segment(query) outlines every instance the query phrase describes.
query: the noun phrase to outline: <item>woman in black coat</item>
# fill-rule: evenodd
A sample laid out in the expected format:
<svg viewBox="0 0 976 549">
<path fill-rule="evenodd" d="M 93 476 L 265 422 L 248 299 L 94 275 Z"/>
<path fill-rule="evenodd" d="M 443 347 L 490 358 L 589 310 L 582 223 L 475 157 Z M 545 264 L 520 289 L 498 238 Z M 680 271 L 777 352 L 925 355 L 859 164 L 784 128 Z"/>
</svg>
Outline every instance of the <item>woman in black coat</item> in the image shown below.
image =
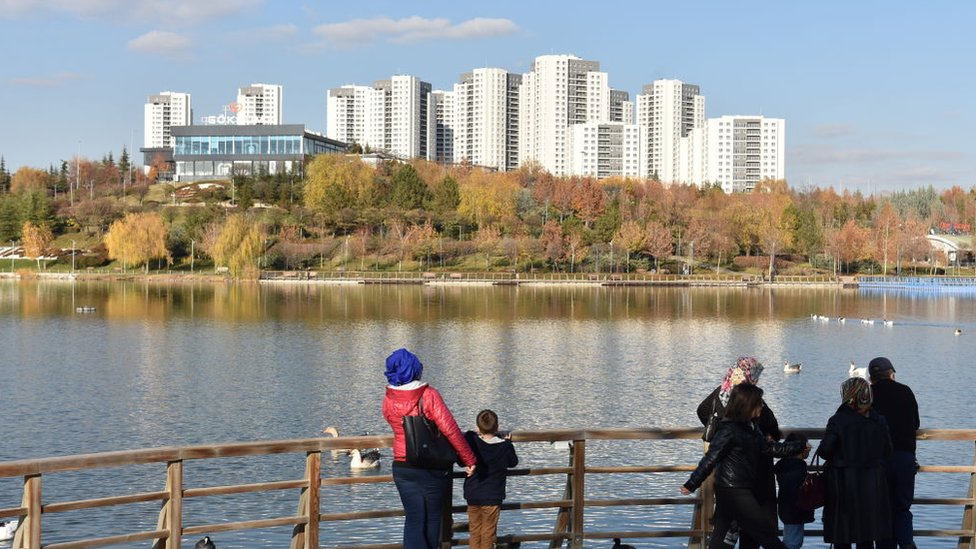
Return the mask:
<svg viewBox="0 0 976 549">
<path fill-rule="evenodd" d="M 741 384 L 756 385 L 764 368 L 758 360 L 752 357 L 740 357 L 729 367 L 721 384 L 700 403 L 696 411 L 697 415 L 703 426 L 707 425 L 713 413 L 719 418 L 724 417 L 725 411 L 732 389 Z M 769 522 L 772 526 L 777 527 L 776 485 L 772 457 L 761 456 L 759 466 L 759 484 L 756 496 L 766 513 Z M 771 441 L 779 441 L 782 437 L 777 418 L 770 408 L 763 403 L 762 411 L 754 422 L 763 435 Z M 743 539 L 740 544 L 741 549 L 753 549 L 758 546 L 749 539 Z M 726 532 L 716 525 L 713 535 L 725 537 Z"/>
<path fill-rule="evenodd" d="M 888 487 L 883 460 L 891 453 L 892 445 L 884 417 L 871 410 L 872 393 L 870 384 L 861 377 L 852 377 L 841 384 L 842 404 L 828 422 L 825 433 L 817 452 L 826 462 L 826 498 L 823 515 L 824 540 L 838 549 L 850 549 L 852 543 L 859 549 L 874 548 L 874 542 L 891 538 L 891 522 Z"/>
<path fill-rule="evenodd" d="M 786 547 L 777 536 L 777 525 L 769 521 L 767 512 L 760 503 L 759 494 L 763 488 L 761 460 L 763 456 L 784 457 L 798 454 L 807 446 L 798 441 L 786 443 L 773 442 L 758 429 L 754 422 L 761 415 L 763 407 L 762 390 L 755 385 L 744 383 L 733 387 L 725 411 L 725 417 L 718 425 L 708 450 L 689 479 L 679 490 L 686 495 L 697 489 L 714 469 L 715 476 L 716 512 L 714 518 L 715 528 L 708 548 L 717 549 L 724 544 L 724 535 L 715 535 L 727 530 L 730 523 L 735 520 L 740 529 L 742 546 L 751 543 L 766 548 L 785 549 Z"/>
</svg>

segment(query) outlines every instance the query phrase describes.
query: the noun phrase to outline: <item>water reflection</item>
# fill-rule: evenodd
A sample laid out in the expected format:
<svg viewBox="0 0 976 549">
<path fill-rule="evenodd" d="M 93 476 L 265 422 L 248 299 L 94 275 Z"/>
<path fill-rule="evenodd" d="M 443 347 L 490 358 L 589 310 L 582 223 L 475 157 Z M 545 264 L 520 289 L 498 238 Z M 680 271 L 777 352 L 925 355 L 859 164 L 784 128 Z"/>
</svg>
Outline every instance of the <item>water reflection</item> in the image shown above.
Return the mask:
<svg viewBox="0 0 976 549">
<path fill-rule="evenodd" d="M 838 404 L 838 387 L 851 360 L 861 365 L 880 353 L 895 362 L 899 378 L 916 389 L 924 427 L 976 428 L 969 391 L 976 380 L 969 358 L 975 350 L 976 300 L 960 295 L 895 294 L 828 289 L 779 290 L 557 287 L 349 286 L 105 282 L 51 283 L 0 281 L 0 372 L 6 389 L 0 408 L 7 425 L 0 460 L 176 444 L 318 436 L 324 426 L 334 424 L 344 433 L 389 431 L 379 412 L 383 391 L 382 359 L 395 347 L 409 346 L 425 361 L 425 378 L 441 390 L 463 428 L 472 428 L 477 411 L 490 406 L 498 412 L 504 427 L 513 429 L 692 426 L 695 406 L 719 381 L 735 356 L 753 354 L 768 365 L 761 382 L 769 403 L 785 426 L 822 427 Z M 267 460 L 188 463 L 187 486 L 293 479 L 301 475 L 302 459 L 278 455 Z M 298 495 L 289 491 L 269 497 L 237 496 L 187 502 L 188 524 L 201 524 L 219 510 L 228 521 L 294 513 Z M 590 458 L 609 465 L 694 461 L 700 447 L 691 440 L 665 443 L 595 443 L 587 447 Z M 148 476 L 141 468 L 119 475 L 91 471 L 45 479 L 45 498 L 79 499 L 78 488 L 93 479 L 108 492 L 162 489 L 160 466 Z M 612 524 L 619 529 L 687 525 L 691 510 L 681 507 L 649 513 L 641 509 L 587 511 L 587 525 Z M 674 475 L 635 475 L 629 479 L 594 478 L 588 486 L 589 495 L 673 496 L 680 479 Z M 322 508 L 336 511 L 398 506 L 395 490 L 385 485 L 328 487 Z M 323 542 L 329 547 L 340 540 L 388 543 L 401 523 L 395 520 L 323 525 Z M 510 483 L 512 500 L 560 499 L 564 479 L 521 476 Z M 972 444 L 922 444 L 921 462 L 969 465 Z M 286 528 L 220 536 L 227 546 L 281 547 L 291 532 Z M 526 511 L 503 516 L 503 531 L 550 532 L 554 513 Z M 956 475 L 926 475 L 919 494 L 928 497 L 964 497 L 965 483 Z M 109 535 L 90 524 L 89 515 L 68 513 L 44 524 L 66 529 L 46 542 L 69 539 L 80 529 L 92 528 L 86 535 Z M 565 465 L 566 456 L 546 445 L 527 444 L 519 448 L 526 466 Z M 917 514 L 933 527 L 958 528 L 956 509 L 922 508 Z M 137 506 L 117 520 L 154 526 L 154 506 Z M 19 480 L 0 485 L 0 507 L 19 504 Z M 894 318 L 895 326 L 838 323 L 837 319 Z M 347 475 L 347 462 L 338 459 L 322 465 L 326 475 Z M 804 363 L 802 375 L 785 376 L 779 367 L 785 360 Z M 640 546 L 677 546 L 676 541 L 650 540 Z M 75 306 L 96 306 L 95 314 L 75 314 Z M 829 322 L 812 322 L 810 314 L 828 315 Z"/>
</svg>

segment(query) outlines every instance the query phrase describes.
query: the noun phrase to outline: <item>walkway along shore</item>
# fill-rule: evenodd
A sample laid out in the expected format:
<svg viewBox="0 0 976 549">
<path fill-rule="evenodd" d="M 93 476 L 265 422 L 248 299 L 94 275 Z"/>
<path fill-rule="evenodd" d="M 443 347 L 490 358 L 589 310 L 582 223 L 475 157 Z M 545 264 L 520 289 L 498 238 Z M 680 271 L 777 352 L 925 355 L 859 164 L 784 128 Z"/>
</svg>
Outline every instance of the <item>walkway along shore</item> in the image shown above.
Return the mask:
<svg viewBox="0 0 976 549">
<path fill-rule="evenodd" d="M 390 474 L 322 477 L 322 453 L 340 449 L 391 447 L 391 435 L 263 441 L 157 448 L 0 462 L 0 478 L 23 477 L 23 498 L 20 507 L 0 509 L 0 518 L 19 517 L 19 523 L 13 544 L 14 549 L 76 549 L 145 542 L 155 549 L 181 549 L 183 536 L 192 539 L 225 532 L 277 527 L 292 527 L 290 549 L 317 549 L 321 544 L 360 549 L 398 549 L 399 532 L 388 535 L 388 540 L 356 545 L 320 533 L 320 524 L 403 517 L 403 509 L 330 510 L 327 502 L 335 501 L 341 486 L 382 483 L 395 493 Z M 569 442 L 568 466 L 519 468 L 509 471 L 512 485 L 522 476 L 550 477 L 544 493 L 563 490 L 560 500 L 506 501 L 502 510 L 552 509 L 555 522 L 552 531 L 500 532 L 500 541 L 515 542 L 546 541 L 552 549 L 567 543 L 571 549 L 582 549 L 585 540 L 672 538 L 691 548 L 701 549 L 711 531 L 713 492 L 706 486 L 689 497 L 678 496 L 678 488 L 696 464 L 645 462 L 653 452 L 627 452 L 632 461 L 626 465 L 603 465 L 587 456 L 587 441 L 646 441 L 651 445 L 698 444 L 702 429 L 607 429 L 516 431 L 511 435 L 515 444 Z M 976 523 L 974 512 L 976 473 L 976 430 L 946 429 L 919 430 L 918 439 L 924 445 L 965 441 L 972 455 L 958 455 L 963 465 L 922 464 L 921 474 L 951 474 L 958 480 L 953 491 L 940 498 L 915 498 L 916 506 L 952 506 L 961 508 L 959 529 L 917 528 L 916 538 L 955 538 L 958 549 L 975 549 Z M 155 530 L 117 533 L 109 521 L 104 522 L 106 536 L 43 545 L 42 517 L 49 514 L 159 501 Z M 71 501 L 45 501 L 42 492 L 42 479 L 73 471 L 91 471 L 92 492 L 97 492 L 98 479 L 120 468 L 138 464 L 159 464 L 158 491 L 114 495 Z M 186 524 L 182 503 L 187 499 L 247 493 L 295 491 L 296 514 L 234 521 L 234 517 L 216 514 L 222 506 L 211 506 L 203 524 Z M 301 477 L 226 486 L 187 486 L 185 472 L 192 468 L 213 468 L 223 458 L 266 456 L 276 454 L 286 455 L 294 473 L 304 470 Z M 612 531 L 605 525 L 586 520 L 587 509 L 618 507 L 641 508 L 651 523 L 655 510 L 692 505 L 692 518 L 687 528 L 660 528 L 631 531 Z M 585 498 L 587 478 L 595 475 L 645 475 L 628 481 L 633 487 L 647 486 L 645 497 L 620 498 L 608 493 Z M 447 492 L 441 548 L 468 544 L 452 527 L 454 514 L 465 513 L 466 507 L 453 500 L 453 489 Z M 823 429 L 793 429 L 816 441 L 823 436 Z M 808 538 L 821 538 L 822 530 L 810 529 L 805 532 Z M 278 474 L 287 475 L 289 467 L 281 467 Z M 455 472 L 454 479 L 463 479 L 463 472 Z M 649 497 L 664 492 L 666 497 Z M 593 545 L 609 545 L 606 540 Z"/>
</svg>

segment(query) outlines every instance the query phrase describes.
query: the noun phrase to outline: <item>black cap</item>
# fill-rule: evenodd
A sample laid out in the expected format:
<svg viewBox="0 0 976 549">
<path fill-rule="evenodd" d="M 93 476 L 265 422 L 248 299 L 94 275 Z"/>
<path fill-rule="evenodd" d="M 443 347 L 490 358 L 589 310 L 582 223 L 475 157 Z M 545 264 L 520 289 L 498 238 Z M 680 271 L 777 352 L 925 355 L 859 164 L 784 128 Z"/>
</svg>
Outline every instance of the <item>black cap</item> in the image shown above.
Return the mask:
<svg viewBox="0 0 976 549">
<path fill-rule="evenodd" d="M 884 372 L 890 371 L 895 373 L 895 370 L 890 360 L 885 357 L 876 357 L 869 362 L 868 371 L 869 376 L 873 378 Z"/>
</svg>

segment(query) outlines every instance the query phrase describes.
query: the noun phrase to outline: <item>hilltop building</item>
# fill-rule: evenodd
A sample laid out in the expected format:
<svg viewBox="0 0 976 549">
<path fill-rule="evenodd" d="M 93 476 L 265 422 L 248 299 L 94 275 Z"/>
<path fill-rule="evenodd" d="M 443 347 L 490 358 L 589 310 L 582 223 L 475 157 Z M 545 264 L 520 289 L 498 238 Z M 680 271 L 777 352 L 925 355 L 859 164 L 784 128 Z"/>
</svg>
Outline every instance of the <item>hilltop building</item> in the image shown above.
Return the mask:
<svg viewBox="0 0 976 549">
<path fill-rule="evenodd" d="M 236 120 L 239 125 L 282 125 L 282 86 L 269 84 L 256 83 L 249 86 L 238 88 L 237 103 L 239 110 L 236 115 Z"/>
<path fill-rule="evenodd" d="M 643 147 L 646 158 L 644 163 L 645 177 L 656 178 L 665 183 L 679 182 L 681 175 L 681 165 L 684 160 L 681 155 L 681 138 L 687 137 L 694 128 L 703 128 L 705 120 L 705 97 L 701 95 L 699 86 L 685 83 L 679 80 L 658 80 L 643 87 L 643 93 L 637 96 L 637 122 L 644 130 L 646 142 Z"/>
</svg>

